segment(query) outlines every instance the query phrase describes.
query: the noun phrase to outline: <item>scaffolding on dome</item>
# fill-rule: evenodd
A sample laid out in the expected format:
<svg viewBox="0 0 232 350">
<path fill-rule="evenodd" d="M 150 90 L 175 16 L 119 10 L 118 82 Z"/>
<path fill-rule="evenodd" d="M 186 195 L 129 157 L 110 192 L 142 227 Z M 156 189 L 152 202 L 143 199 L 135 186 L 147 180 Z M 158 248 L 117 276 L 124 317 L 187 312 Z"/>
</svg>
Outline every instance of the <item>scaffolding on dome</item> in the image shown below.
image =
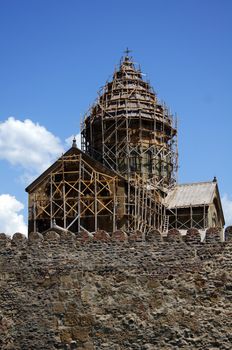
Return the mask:
<svg viewBox="0 0 232 350">
<path fill-rule="evenodd" d="M 216 227 L 223 227 L 225 223 L 216 177 L 208 183 L 177 184 L 178 157 L 177 140 L 177 122 L 165 104 L 160 103 L 155 92 L 148 81 L 143 80 L 141 69 L 137 68 L 127 49 L 125 55 L 116 69 L 111 80 L 107 82 L 100 92 L 96 101 L 85 115 L 81 125 L 81 150 L 77 148 L 75 138 L 70 149 L 26 188 L 29 195 L 29 233 L 35 231 L 42 232 L 55 227 L 59 229 L 69 230 L 77 234 L 81 231 L 95 232 L 100 229 L 109 232 L 121 230 L 129 234 L 138 230 L 145 234 L 157 229 L 166 234 L 170 228 L 185 231 L 189 228 L 204 230 L 209 226 Z"/>
<path fill-rule="evenodd" d="M 36 231 L 43 232 L 55 226 L 77 233 L 83 230 L 91 232 L 101 229 L 111 232 L 119 229 L 129 233 L 138 230 L 144 233 L 157 229 L 164 232 L 168 226 L 164 203 L 164 199 L 176 183 L 178 155 L 177 150 L 177 128 L 175 120 L 164 104 L 159 103 L 156 95 L 149 83 L 143 80 L 141 69 L 136 67 L 127 49 L 126 54 L 113 74 L 113 79 L 107 83 L 100 92 L 97 100 L 85 116 L 81 129 L 81 145 L 82 151 L 77 148 L 75 139 L 71 148 L 31 184 L 27 188 L 29 195 L 29 232 Z"/>
<path fill-rule="evenodd" d="M 144 197 L 152 198 L 153 207 L 158 214 L 159 221 L 153 220 L 153 228 L 164 229 L 165 221 L 162 199 L 176 183 L 178 163 L 177 140 L 177 126 L 176 119 L 172 116 L 167 107 L 159 102 L 155 93 L 149 83 L 143 80 L 141 70 L 136 68 L 132 58 L 128 56 L 129 51 L 127 49 L 126 56 L 121 60 L 119 68 L 115 70 L 112 81 L 107 82 L 100 92 L 96 101 L 84 117 L 81 128 L 81 144 L 82 150 L 108 167 L 127 179 L 128 183 L 127 199 L 126 204 L 128 215 L 133 213 L 139 222 L 142 217 L 145 222 L 149 222 L 149 209 L 141 214 L 134 203 L 140 203 L 144 208 Z M 128 227 L 129 231 L 139 226 L 132 220 Z M 137 188 L 133 192 L 132 188 Z"/>
<path fill-rule="evenodd" d="M 129 180 L 133 178 L 135 174 L 145 177 L 158 189 L 165 192 L 175 185 L 176 181 L 178 156 L 177 151 L 177 134 L 176 121 L 170 113 L 165 105 L 159 103 L 155 94 L 148 82 L 143 81 L 141 71 L 135 69 L 134 63 L 126 56 L 120 65 L 120 69 L 115 71 L 112 81 L 107 83 L 100 92 L 97 100 L 86 115 L 82 124 L 82 150 L 91 156 L 99 160 L 108 167 L 118 172 Z"/>
</svg>

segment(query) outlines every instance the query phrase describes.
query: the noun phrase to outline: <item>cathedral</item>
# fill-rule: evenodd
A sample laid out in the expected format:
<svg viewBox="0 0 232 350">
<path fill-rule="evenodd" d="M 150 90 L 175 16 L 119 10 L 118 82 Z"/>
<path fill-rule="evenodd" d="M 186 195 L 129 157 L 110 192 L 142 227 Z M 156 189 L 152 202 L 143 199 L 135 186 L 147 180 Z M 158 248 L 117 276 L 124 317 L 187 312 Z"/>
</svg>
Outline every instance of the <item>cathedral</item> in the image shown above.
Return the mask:
<svg viewBox="0 0 232 350">
<path fill-rule="evenodd" d="M 111 80 L 107 82 L 98 95 L 96 100 L 86 114 L 81 124 L 81 150 L 77 147 L 75 138 L 71 148 L 26 188 L 29 196 L 29 232 L 36 231 L 42 233 L 53 227 L 57 227 L 71 231 L 77 234 L 82 231 L 93 232 L 104 230 L 110 233 L 120 229 L 129 234 L 137 230 L 145 233 L 157 230 L 164 234 L 170 229 L 177 229 L 184 235 L 189 228 L 195 228 L 204 233 L 208 227 L 218 227 L 222 229 L 225 224 L 218 186 L 216 178 L 208 182 L 177 184 L 178 159 L 177 138 L 178 133 L 176 120 L 164 103 L 160 103 L 155 92 L 148 82 L 143 79 L 143 75 L 140 68 L 136 66 L 132 58 L 127 50 L 114 72 Z"/>
</svg>

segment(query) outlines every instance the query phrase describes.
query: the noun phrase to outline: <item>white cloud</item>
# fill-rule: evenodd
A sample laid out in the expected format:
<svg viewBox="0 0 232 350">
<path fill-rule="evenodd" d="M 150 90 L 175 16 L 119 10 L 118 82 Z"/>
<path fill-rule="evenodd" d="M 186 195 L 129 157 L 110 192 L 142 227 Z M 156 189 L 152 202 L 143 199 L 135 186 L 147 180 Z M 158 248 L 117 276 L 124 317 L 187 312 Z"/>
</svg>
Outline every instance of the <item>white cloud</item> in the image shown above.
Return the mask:
<svg viewBox="0 0 232 350">
<path fill-rule="evenodd" d="M 26 235 L 27 233 L 27 227 L 24 221 L 23 215 L 19 214 L 25 206 L 15 198 L 15 197 L 8 194 L 3 194 L 1 195 L 0 196 L 0 232 L 7 233 L 5 234 L 11 235 L 15 233 L 16 232 L 20 232 Z"/>
<path fill-rule="evenodd" d="M 71 147 L 74 137 L 76 138 L 77 147 L 80 149 L 81 149 L 81 134 L 79 133 L 74 136 L 75 135 L 73 135 L 67 138 L 66 137 L 65 143 L 70 147 Z"/>
<path fill-rule="evenodd" d="M 5 160 L 14 166 L 19 167 L 22 173 L 21 178 L 24 184 L 30 183 L 35 177 L 39 175 L 55 161 L 64 151 L 67 146 L 71 147 L 74 135 L 69 137 L 65 140 L 65 145 L 62 144 L 59 138 L 55 136 L 44 127 L 28 119 L 22 121 L 18 120 L 13 117 L 9 117 L 8 119 L 0 123 L 0 159 Z M 8 194 L 0 194 L 0 231 L 11 235 L 15 232 L 27 233 L 27 227 L 25 223 L 23 215 L 20 213 L 25 206 L 14 197 Z M 75 135 L 77 143 L 77 147 L 81 148 L 81 134 Z"/>
<path fill-rule="evenodd" d="M 31 177 L 39 174 L 49 166 L 57 157 L 61 155 L 64 149 L 58 137 L 56 137 L 44 127 L 27 119 L 23 121 L 17 120 L 13 117 L 9 117 L 6 121 L 0 123 L 0 158 L 8 161 L 13 165 L 19 166 L 23 169 L 25 177 Z"/>
<path fill-rule="evenodd" d="M 226 193 L 222 198 L 222 205 L 224 213 L 226 224 L 226 226 L 232 225 L 232 201 Z"/>
</svg>

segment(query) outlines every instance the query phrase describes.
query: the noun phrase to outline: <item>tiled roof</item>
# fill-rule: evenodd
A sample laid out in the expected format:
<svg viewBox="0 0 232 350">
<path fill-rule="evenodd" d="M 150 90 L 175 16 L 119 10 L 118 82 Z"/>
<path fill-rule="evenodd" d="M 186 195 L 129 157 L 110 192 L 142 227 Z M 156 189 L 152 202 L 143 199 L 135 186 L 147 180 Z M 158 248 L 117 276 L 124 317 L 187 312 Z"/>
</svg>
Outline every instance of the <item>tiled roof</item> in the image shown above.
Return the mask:
<svg viewBox="0 0 232 350">
<path fill-rule="evenodd" d="M 183 207 L 203 205 L 212 203 L 213 201 L 217 183 L 215 182 L 203 182 L 199 183 L 182 184 L 178 185 L 171 191 L 170 191 L 165 199 L 164 203 L 168 208 Z"/>
</svg>

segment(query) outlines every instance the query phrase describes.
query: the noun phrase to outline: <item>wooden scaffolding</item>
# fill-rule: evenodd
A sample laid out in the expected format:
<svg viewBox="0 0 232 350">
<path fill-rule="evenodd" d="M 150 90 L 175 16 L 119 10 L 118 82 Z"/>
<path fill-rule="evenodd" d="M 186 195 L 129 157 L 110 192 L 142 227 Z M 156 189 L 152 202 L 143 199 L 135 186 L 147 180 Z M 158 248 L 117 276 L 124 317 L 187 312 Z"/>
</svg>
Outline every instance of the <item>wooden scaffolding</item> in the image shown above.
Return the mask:
<svg viewBox="0 0 232 350">
<path fill-rule="evenodd" d="M 119 68 L 115 70 L 112 81 L 107 82 L 100 92 L 96 101 L 85 116 L 82 125 L 82 150 L 125 178 L 128 182 L 127 202 L 126 206 L 128 214 L 133 212 L 138 222 L 142 218 L 147 222 L 151 222 L 149 216 L 149 210 L 140 212 L 144 206 L 144 198 L 150 198 L 154 209 L 158 214 L 159 220 L 153 220 L 153 228 L 163 228 L 165 219 L 162 199 L 176 183 L 178 163 L 176 118 L 171 115 L 166 105 L 159 103 L 156 95 L 149 83 L 143 80 L 141 70 L 136 68 L 131 57 L 129 57 L 127 52 L 126 56 L 121 60 Z M 136 203 L 143 203 L 138 210 L 133 203 L 136 196 Z M 134 223 L 134 227 L 139 226 Z"/>
<path fill-rule="evenodd" d="M 177 164 L 178 160 L 177 145 L 177 134 L 176 119 L 169 113 L 168 109 L 165 105 L 158 102 L 156 95 L 148 82 L 143 81 L 140 69 L 136 69 L 131 57 L 125 56 L 120 65 L 119 70 L 116 70 L 113 76 L 113 80 L 107 83 L 100 92 L 98 98 L 86 115 L 82 124 L 82 149 L 91 156 L 97 159 L 110 168 L 118 172 L 129 180 L 134 178 L 135 174 L 147 179 L 160 191 L 166 192 L 175 185 L 177 176 Z"/>
<path fill-rule="evenodd" d="M 171 188 L 176 185 L 178 155 L 177 150 L 177 130 L 176 121 L 164 104 L 159 103 L 156 95 L 149 83 L 143 80 L 141 70 L 136 68 L 131 57 L 127 55 L 121 60 L 119 68 L 115 70 L 112 81 L 107 82 L 99 94 L 98 98 L 84 118 L 81 129 L 81 135 L 82 151 L 65 154 L 37 181 L 35 185 L 29 186 L 29 231 L 35 230 L 42 232 L 54 226 L 54 222 L 60 227 L 76 232 L 83 230 L 91 232 L 101 229 L 110 232 L 120 228 L 128 232 L 138 230 L 145 232 L 155 229 L 163 230 L 166 220 L 163 199 Z"/>
<path fill-rule="evenodd" d="M 107 229 L 112 231 L 116 229 L 116 204 L 121 199 L 116 198 L 118 182 L 118 177 L 109 175 L 99 171 L 87 162 L 81 154 L 76 154 L 63 156 L 56 162 L 56 166 L 49 173 L 42 182 L 30 195 L 30 201 L 29 224 L 33 225 L 33 230 L 41 232 L 56 225 L 74 232 L 78 232 L 82 230 L 91 231 L 96 231 L 99 227 Z"/>
<path fill-rule="evenodd" d="M 165 214 L 168 219 L 169 223 L 169 229 L 187 230 L 190 228 L 194 228 L 202 230 L 204 230 L 209 227 L 208 226 L 208 207 L 210 207 L 206 204 L 204 203 L 201 205 L 193 206 L 190 204 L 189 206 L 183 207 L 177 207 L 170 209 L 166 209 Z"/>
<path fill-rule="evenodd" d="M 69 230 L 76 233 L 81 231 L 94 232 L 101 229 L 111 232 L 120 229 L 130 232 L 140 230 L 145 233 L 160 225 L 162 221 L 162 208 L 156 199 L 154 190 L 147 187 L 143 179 L 137 176 L 133 183 L 119 177 L 116 173 L 106 169 L 100 164 L 87 156 L 77 149 L 73 148 L 68 154 L 64 155 L 33 184 L 28 188 L 29 196 L 29 232 L 35 231 L 42 232 L 55 227 Z"/>
</svg>

